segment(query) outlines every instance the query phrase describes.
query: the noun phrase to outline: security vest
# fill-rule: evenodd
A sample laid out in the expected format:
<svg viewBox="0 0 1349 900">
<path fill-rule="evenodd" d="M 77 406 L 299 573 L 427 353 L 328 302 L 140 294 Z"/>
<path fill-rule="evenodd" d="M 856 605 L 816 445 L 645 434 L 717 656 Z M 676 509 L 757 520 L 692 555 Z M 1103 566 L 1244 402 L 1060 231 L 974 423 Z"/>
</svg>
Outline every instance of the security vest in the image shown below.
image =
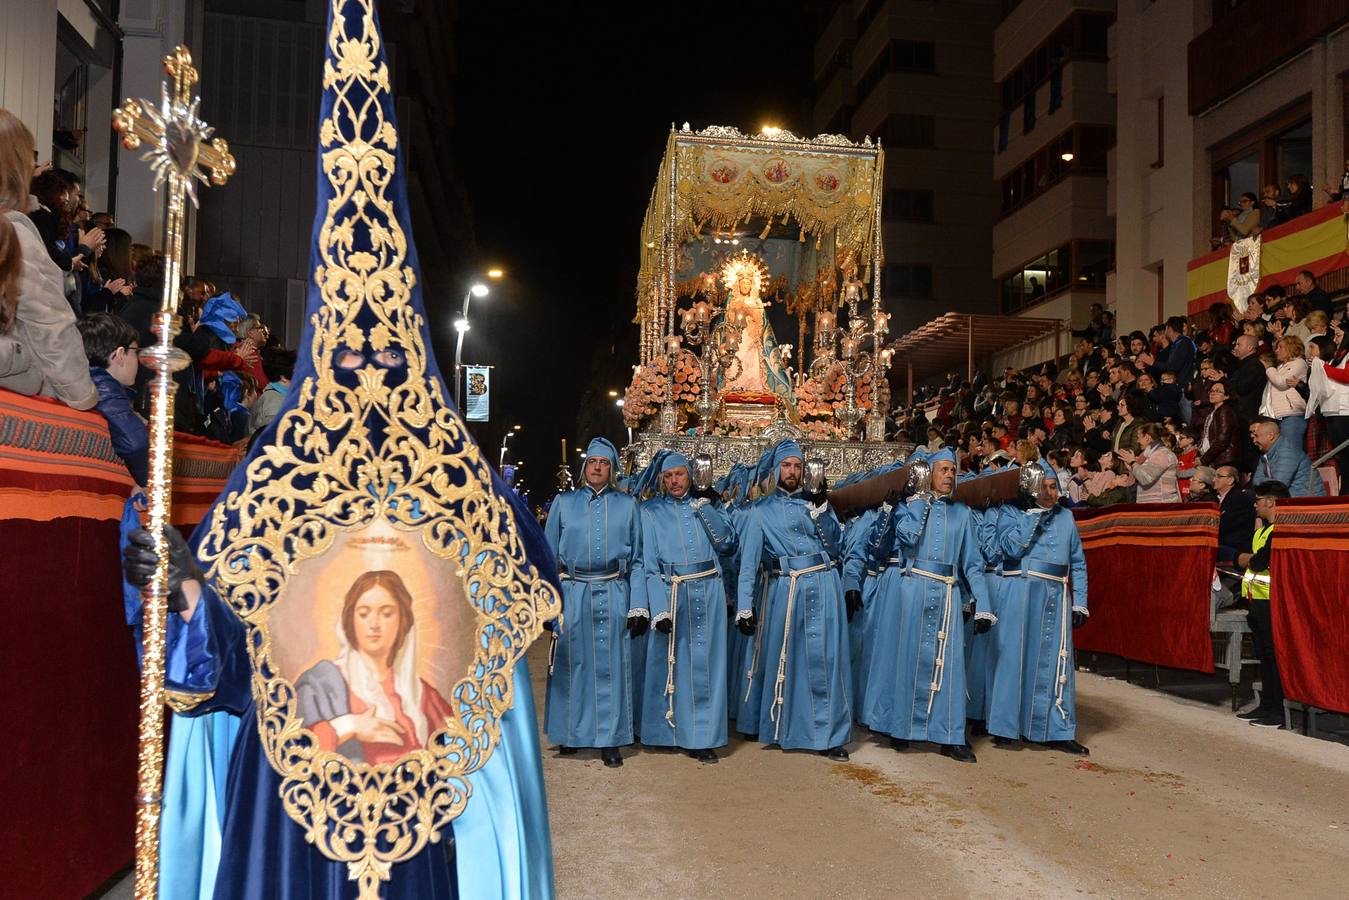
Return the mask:
<svg viewBox="0 0 1349 900">
<path fill-rule="evenodd" d="M 1245 571 L 1242 580 L 1242 596 L 1247 599 L 1268 601 L 1270 597 L 1270 573 L 1268 569 L 1257 572 L 1248 567 Z M 1255 532 L 1252 543 L 1252 553 L 1256 554 L 1268 543 L 1273 527 L 1273 523 Z"/>
</svg>

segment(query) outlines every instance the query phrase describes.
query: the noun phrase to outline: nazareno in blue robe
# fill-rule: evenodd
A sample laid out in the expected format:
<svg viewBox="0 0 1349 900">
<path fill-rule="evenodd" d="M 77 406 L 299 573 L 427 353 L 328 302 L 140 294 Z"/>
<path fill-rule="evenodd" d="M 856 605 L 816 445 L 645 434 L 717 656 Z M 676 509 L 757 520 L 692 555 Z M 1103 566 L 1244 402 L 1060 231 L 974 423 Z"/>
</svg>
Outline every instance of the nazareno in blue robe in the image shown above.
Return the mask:
<svg viewBox="0 0 1349 900">
<path fill-rule="evenodd" d="M 1076 523 L 1070 511 L 1056 505 L 1044 513 L 1025 512 L 1007 504 L 1001 509 L 997 529 L 997 545 L 1003 555 L 1000 600 L 1001 615 L 996 629 L 997 646 L 990 694 L 988 728 L 991 734 L 1012 739 L 1024 738 L 1039 742 L 1076 739 L 1075 674 L 1071 612 L 1087 610 L 1087 567 Z"/>
<path fill-rule="evenodd" d="M 967 702 L 967 718 L 986 722 L 996 644 L 999 628 L 994 628 L 979 635 L 974 632 L 975 619 L 971 615 L 965 622 Z M 996 568 L 1001 559 L 996 544 L 998 507 L 994 506 L 983 510 L 971 510 L 981 554 L 984 562 L 984 583 L 990 611 L 996 620 L 999 615 L 1000 602 L 998 594 L 999 578 Z"/>
<path fill-rule="evenodd" d="M 640 734 L 643 745 L 691 750 L 716 748 L 728 743 L 727 684 L 727 609 L 720 557 L 733 553 L 738 541 L 730 519 L 712 503 L 661 493 L 642 504 L 642 549 L 646 591 L 653 627 L 648 636 Z M 655 625 L 668 618 L 674 624 L 672 637 L 657 631 Z M 674 666 L 668 665 L 671 639 L 674 643 Z"/>
<path fill-rule="evenodd" d="M 970 508 L 944 497 L 931 502 L 916 497 L 877 519 L 876 553 L 887 558 L 904 557 L 905 566 L 889 565 L 880 576 L 879 590 L 898 602 L 899 632 L 876 635 L 875 656 L 893 654 L 896 660 L 891 681 L 868 684 L 868 702 L 880 708 L 888 704 L 887 717 L 866 723 L 874 729 L 900 739 L 955 745 L 965 744 L 966 686 L 961 584 L 973 599 L 976 613 L 988 611 L 983 560 Z M 919 573 L 916 569 L 952 581 L 948 583 Z"/>
<path fill-rule="evenodd" d="M 250 684 L 253 674 L 241 621 L 208 583 L 191 621 L 168 616 L 167 685 L 172 690 L 212 694 L 186 715 L 174 715 L 165 775 L 164 817 L 161 830 L 162 898 L 212 896 L 221 900 L 332 900 L 355 897 L 357 888 L 345 863 L 330 861 L 305 839 L 303 829 L 284 812 L 278 793 L 280 779 L 263 754 Z M 389 247 L 391 233 L 401 231 L 402 269 L 394 275 L 408 287 L 406 314 L 425 357 L 425 374 L 431 395 L 448 407 L 445 384 L 432 353 L 421 289 L 392 93 L 385 79 L 342 76 L 351 69 L 343 47 L 369 48 L 371 72 L 387 67 L 384 42 L 378 39 L 378 14 L 359 3 L 331 0 L 326 65 L 344 85 L 341 99 L 332 83 L 325 87 L 319 118 L 333 132 L 319 139 L 315 223 L 311 238 L 311 266 L 319 272 L 334 239 L 324 236 L 326 217 L 358 212 L 370 220 L 336 242 L 343 255 L 370 250 L 376 230 Z M 474 790 L 462 815 L 442 831 L 442 840 L 392 868 L 390 880 L 379 887 L 387 900 L 446 900 L 450 898 L 551 898 L 553 889 L 550 838 L 530 680 L 523 659 L 514 667 L 514 703 L 502 716 L 500 740 L 486 765 L 468 777 Z M 338 367 L 336 354 L 317 358 L 316 323 L 351 308 L 359 312 L 346 348 L 366 358 L 367 374 L 391 389 L 405 382 L 411 371 L 400 351 L 372 334 L 379 321 L 367 305 L 328 309 L 319 281 L 311 278 L 294 382 L 275 421 L 263 430 L 221 494 L 227 498 L 246 487 L 248 464 L 277 444 L 277 431 L 288 412 L 303 404 L 321 366 L 349 391 L 362 387 L 355 370 Z M 323 159 L 345 140 L 388 151 L 371 178 L 387 177 L 388 207 L 373 208 L 367 195 L 358 201 L 344 180 L 341 194 L 324 172 Z M 507 501 L 527 563 L 556 586 L 553 557 L 531 513 L 493 472 L 490 493 Z M 402 422 L 407 431 L 447 430 L 470 466 L 481 456 L 466 431 L 428 420 L 425 425 Z M 361 424 L 376 449 L 388 438 L 383 421 L 372 416 Z M 139 630 L 139 597 L 133 590 L 128 598 L 128 621 Z M 353 121 L 351 115 L 377 108 L 380 114 Z M 199 553 L 205 527 L 194 534 L 193 548 Z M 238 525 L 238 513 L 227 513 L 228 524 Z"/>
<path fill-rule="evenodd" d="M 843 543 L 842 584 L 844 592 L 855 590 L 862 592 L 863 606 L 849 625 L 849 649 L 853 688 L 852 701 L 854 719 L 860 722 L 865 700 L 870 650 L 872 646 L 870 623 L 876 607 L 875 601 L 878 570 L 871 567 L 867 544 L 879 510 L 873 507 L 856 513 L 848 518 L 843 527 Z"/>
<path fill-rule="evenodd" d="M 645 609 L 645 581 L 641 565 L 641 538 L 638 503 L 629 495 L 607 486 L 598 492 L 586 485 L 556 496 L 551 506 L 544 533 L 558 560 L 563 592 L 563 625 L 556 633 L 545 708 L 545 730 L 550 741 L 564 746 L 604 748 L 630 744 L 634 741 L 632 691 L 631 642 L 627 628 L 629 612 Z"/>
<path fill-rule="evenodd" d="M 751 673 L 757 706 L 736 721 L 738 730 L 787 749 L 825 750 L 848 743 L 852 722 L 852 691 L 847 625 L 840 577 L 836 564 L 842 552 L 842 529 L 831 507 L 813 510 L 799 493 L 779 488 L 753 505 L 745 527 L 741 555 L 737 617 L 749 612 L 762 565 L 769 567 L 769 579 L 752 655 L 754 667 Z"/>
</svg>

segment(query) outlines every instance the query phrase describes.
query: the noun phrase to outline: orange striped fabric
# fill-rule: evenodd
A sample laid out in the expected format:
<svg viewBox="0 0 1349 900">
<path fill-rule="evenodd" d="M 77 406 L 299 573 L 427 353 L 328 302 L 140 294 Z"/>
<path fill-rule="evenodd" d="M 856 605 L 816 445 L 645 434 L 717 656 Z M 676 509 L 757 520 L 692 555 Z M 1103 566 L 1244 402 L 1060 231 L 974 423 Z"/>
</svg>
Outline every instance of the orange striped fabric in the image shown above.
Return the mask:
<svg viewBox="0 0 1349 900">
<path fill-rule="evenodd" d="M 1295 498 L 1277 501 L 1275 553 L 1282 549 L 1339 552 L 1349 552 L 1349 496 L 1316 498 Z"/>
<path fill-rule="evenodd" d="M 126 499 L 137 487 L 113 448 L 105 419 L 96 411 L 77 411 L 49 398 L 23 396 L 0 388 L 0 519 L 46 522 L 67 517 L 118 521 Z M 242 455 L 242 449 L 184 434 L 175 435 L 172 521 L 179 526 L 193 526 L 199 522 L 221 491 Z"/>
<path fill-rule="evenodd" d="M 1212 503 L 1187 504 L 1133 504 L 1094 509 L 1074 509 L 1074 513 L 1084 550 L 1113 546 L 1165 547 L 1196 546 L 1217 546 L 1219 514 L 1217 505 Z"/>
</svg>

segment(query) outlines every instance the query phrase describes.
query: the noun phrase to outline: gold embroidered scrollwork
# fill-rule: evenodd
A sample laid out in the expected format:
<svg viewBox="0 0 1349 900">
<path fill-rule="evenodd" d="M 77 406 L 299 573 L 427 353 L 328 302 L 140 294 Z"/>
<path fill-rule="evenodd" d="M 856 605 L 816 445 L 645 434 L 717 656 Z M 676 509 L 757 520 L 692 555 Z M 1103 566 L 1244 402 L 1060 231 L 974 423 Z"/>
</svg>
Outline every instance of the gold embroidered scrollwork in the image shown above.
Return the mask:
<svg viewBox="0 0 1349 900">
<path fill-rule="evenodd" d="M 493 492 L 490 469 L 447 401 L 444 383 L 428 375 L 421 317 L 409 303 L 417 275 L 408 262 L 409 243 L 393 209 L 398 131 L 390 119 L 389 75 L 375 22 L 374 0 L 330 0 L 333 6 L 323 78 L 334 99 L 320 129 L 321 166 L 333 194 L 324 204 L 314 281 L 325 302 L 312 321 L 314 374 L 293 387 L 298 404 L 279 418 L 275 440 L 248 464 L 245 484 L 215 506 L 199 551 L 213 585 L 247 627 L 259 737 L 270 764 L 281 777 L 280 798 L 287 814 L 327 858 L 345 863 L 363 898 L 377 896 L 393 865 L 415 856 L 464 810 L 472 790 L 466 776 L 487 762 L 500 736 L 500 718 L 512 703 L 514 665 L 561 606 L 556 592 L 529 563 L 508 502 Z M 457 715 L 434 723 L 427 745 L 386 764 L 366 764 L 320 748 L 316 735 L 303 727 L 294 686 L 273 663 L 269 613 L 301 562 L 326 553 L 340 536 L 381 520 L 420 541 L 462 580 L 463 593 L 478 615 L 473 669 L 455 684 L 449 702 Z M 365 358 L 389 351 L 405 359 L 406 379 L 397 384 L 384 368 L 365 362 L 344 385 L 334 376 L 334 359 L 349 349 L 362 349 Z"/>
</svg>

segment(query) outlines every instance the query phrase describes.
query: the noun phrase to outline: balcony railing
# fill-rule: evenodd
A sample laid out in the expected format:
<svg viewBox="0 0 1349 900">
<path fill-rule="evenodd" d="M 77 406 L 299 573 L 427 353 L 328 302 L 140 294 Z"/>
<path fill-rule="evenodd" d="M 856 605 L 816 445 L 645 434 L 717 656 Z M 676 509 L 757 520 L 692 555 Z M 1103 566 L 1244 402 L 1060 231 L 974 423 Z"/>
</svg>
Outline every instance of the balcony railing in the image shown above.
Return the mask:
<svg viewBox="0 0 1349 900">
<path fill-rule="evenodd" d="M 1196 115 L 1264 75 L 1306 48 L 1316 39 L 1349 20 L 1349 5 L 1341 0 L 1246 0 L 1193 40 L 1188 49 L 1189 113 Z"/>
</svg>

